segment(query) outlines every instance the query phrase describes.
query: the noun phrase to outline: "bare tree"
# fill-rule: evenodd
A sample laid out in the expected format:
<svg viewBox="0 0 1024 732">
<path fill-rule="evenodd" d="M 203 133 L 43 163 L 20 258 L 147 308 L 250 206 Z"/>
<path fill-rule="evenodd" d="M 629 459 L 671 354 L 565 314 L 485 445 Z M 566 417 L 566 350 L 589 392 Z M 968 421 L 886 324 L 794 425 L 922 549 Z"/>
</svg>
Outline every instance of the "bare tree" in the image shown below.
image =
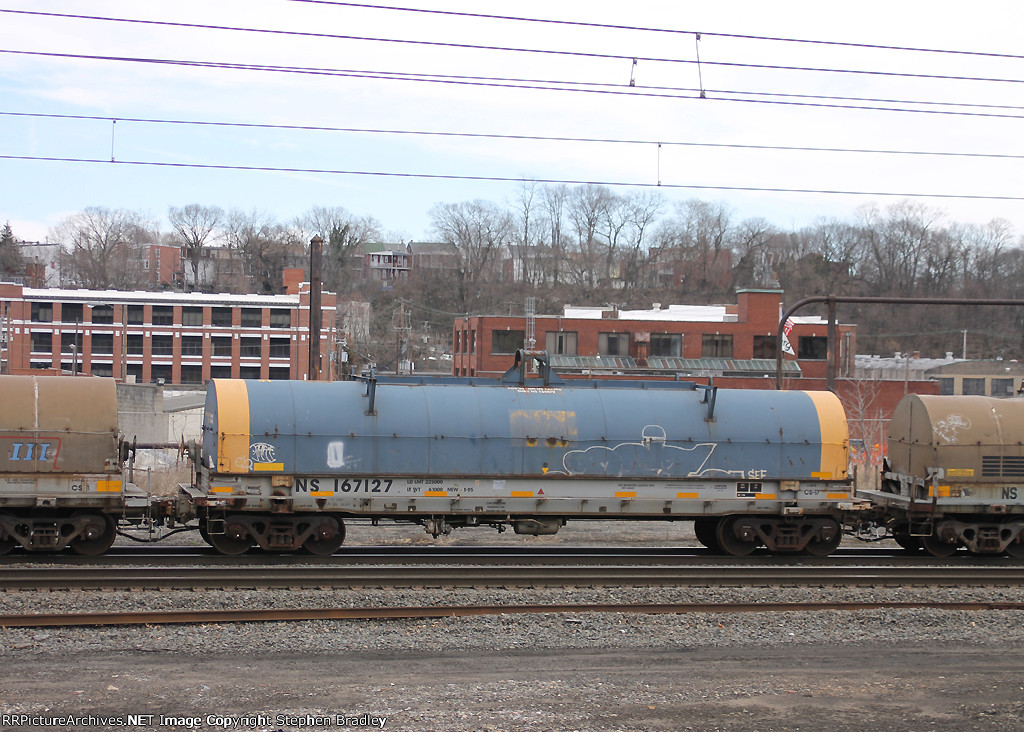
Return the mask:
<svg viewBox="0 0 1024 732">
<path fill-rule="evenodd" d="M 602 278 L 607 277 L 607 253 L 609 246 L 606 232 L 601 231 L 602 224 L 607 222 L 609 213 L 614 204 L 614 194 L 607 187 L 589 184 L 570 189 L 567 201 L 566 212 L 574 234 L 573 247 L 566 260 L 572 271 L 576 294 L 585 297 L 594 291 Z"/>
<path fill-rule="evenodd" d="M 101 207 L 89 207 L 83 211 L 65 218 L 48 233 L 48 241 L 62 245 L 61 273 L 65 283 L 95 289 L 129 289 L 139 286 L 141 277 L 142 247 L 156 240 L 155 225 L 141 214 L 124 209 L 109 209 Z"/>
<path fill-rule="evenodd" d="M 542 191 L 542 205 L 546 213 L 546 220 L 549 232 L 548 239 L 550 251 L 549 271 L 545 273 L 544 280 L 549 281 L 557 288 L 563 282 L 562 267 L 565 260 L 566 244 L 564 239 L 565 225 L 565 215 L 569 193 L 569 188 L 563 184 L 546 186 Z"/>
<path fill-rule="evenodd" d="M 246 212 L 235 209 L 228 214 L 225 235 L 234 260 L 241 262 L 244 279 L 244 292 L 272 293 L 280 291 L 283 267 L 288 266 L 290 256 L 302 254 L 302 244 L 295 231 L 281 225 L 268 213 L 256 210 Z M 237 283 L 230 289 L 237 289 Z"/>
<path fill-rule="evenodd" d="M 731 216 L 729 208 L 723 203 L 692 199 L 676 205 L 676 215 L 661 226 L 658 236 L 662 248 L 675 254 L 681 272 L 682 282 L 689 292 L 701 297 L 718 296 L 731 289 Z"/>
<path fill-rule="evenodd" d="M 348 293 L 353 283 L 353 262 L 360 245 L 382 240 L 382 226 L 375 218 L 367 216 L 359 217 L 340 207 L 314 207 L 295 219 L 299 237 L 307 244 L 314 235 L 320 235 L 323 240 L 323 283 L 327 289 L 340 293 Z"/>
<path fill-rule="evenodd" d="M 204 248 L 216 237 L 215 232 L 224 221 L 225 215 L 223 210 L 214 206 L 203 206 L 199 204 L 190 204 L 181 208 L 170 207 L 168 211 L 168 220 L 186 250 L 186 256 L 189 261 L 193 274 L 193 289 L 201 290 L 199 269 Z"/>
<path fill-rule="evenodd" d="M 619 198 L 617 207 L 626 224 L 624 236 L 616 238 L 622 249 L 620 254 L 622 262 L 620 277 L 626 291 L 632 291 L 642 286 L 641 280 L 644 260 L 647 252 L 647 234 L 650 228 L 657 219 L 664 204 L 664 200 L 660 193 L 646 191 Z"/>
<path fill-rule="evenodd" d="M 538 191 L 538 183 L 524 180 L 520 185 L 515 203 L 517 207 L 516 217 L 517 231 L 511 242 L 513 262 L 513 280 L 521 281 L 531 285 L 537 285 L 541 278 L 539 269 L 541 244 L 538 222 L 540 212 L 537 205 Z"/>
<path fill-rule="evenodd" d="M 430 213 L 435 233 L 446 243 L 451 244 L 456 254 L 456 303 L 460 311 L 467 312 L 471 301 L 471 288 L 473 284 L 496 278 L 493 274 L 494 265 L 503 248 L 515 233 L 514 218 L 506 211 L 491 202 L 475 200 L 470 202 L 434 205 Z"/>
</svg>

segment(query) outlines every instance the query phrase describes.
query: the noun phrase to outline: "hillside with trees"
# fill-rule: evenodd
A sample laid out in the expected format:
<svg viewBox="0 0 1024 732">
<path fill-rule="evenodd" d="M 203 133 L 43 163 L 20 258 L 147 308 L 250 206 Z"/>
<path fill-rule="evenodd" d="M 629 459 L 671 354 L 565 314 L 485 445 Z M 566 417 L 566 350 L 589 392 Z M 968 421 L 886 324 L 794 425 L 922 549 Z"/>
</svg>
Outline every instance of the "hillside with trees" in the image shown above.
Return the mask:
<svg viewBox="0 0 1024 732">
<path fill-rule="evenodd" d="M 316 233 L 323 237 L 324 285 L 347 301 L 370 302 L 374 319 L 366 343 L 352 344 L 371 353 L 393 350 L 396 311 L 401 307 L 413 331 L 441 347 L 447 343 L 453 317 L 462 314 L 521 313 L 526 297 L 536 297 L 538 313 L 559 312 L 563 304 L 649 308 L 653 302 L 699 304 L 733 302 L 736 288 L 783 288 L 786 304 L 811 295 L 869 295 L 903 297 L 1024 298 L 1024 251 L 1021 238 L 1004 219 L 980 225 L 951 221 L 941 210 L 913 200 L 860 208 L 848 219 L 821 219 L 802 229 L 784 230 L 760 218 L 740 219 L 726 203 L 695 199 L 671 202 L 650 191 L 624 193 L 598 185 L 565 186 L 523 183 L 510 201 L 441 202 L 430 210 L 429 247 L 387 235 L 383 223 L 338 207 L 315 207 L 285 222 L 263 213 L 196 204 L 168 208 L 169 230 L 139 212 L 93 207 L 67 217 L 50 230 L 46 243 L 60 245 L 60 280 L 46 286 L 145 289 L 143 250 L 148 244 L 176 247 L 182 262 L 173 288 L 243 293 L 280 292 L 283 267 L 308 267 L 308 242 Z M 1024 357 L 1023 315 L 1020 308 L 985 308 L 865 306 L 842 306 L 840 319 L 858 324 L 858 352 L 885 354 L 917 350 L 929 355 L 960 354 L 966 336 L 968 358 Z M 390 282 L 375 281 L 366 275 L 367 250 L 374 247 L 409 253 L 413 266 Z M 23 266 L 9 224 L 0 243 L 0 267 L 8 274 Z"/>
</svg>

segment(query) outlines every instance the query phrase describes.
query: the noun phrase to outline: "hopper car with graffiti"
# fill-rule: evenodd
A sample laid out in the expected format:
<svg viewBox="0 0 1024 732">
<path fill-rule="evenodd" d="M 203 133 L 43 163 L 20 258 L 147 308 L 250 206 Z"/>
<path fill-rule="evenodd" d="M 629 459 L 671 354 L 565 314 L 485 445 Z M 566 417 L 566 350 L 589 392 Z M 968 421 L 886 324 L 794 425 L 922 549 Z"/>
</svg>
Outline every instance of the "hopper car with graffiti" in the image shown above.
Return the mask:
<svg viewBox="0 0 1024 732">
<path fill-rule="evenodd" d="M 541 353 L 529 353 L 501 379 L 371 377 L 337 382 L 214 379 L 208 384 L 201 440 L 185 447 L 195 476 L 175 496 L 150 497 L 121 475 L 133 452 L 116 429 L 116 396 L 109 380 L 62 377 L 0 377 L 0 394 L 19 393 L 24 409 L 0 411 L 0 433 L 6 460 L 0 463 L 0 550 L 54 551 L 67 547 L 86 555 L 106 551 L 117 529 L 143 528 L 156 537 L 160 531 L 194 529 L 221 554 L 239 554 L 253 549 L 330 555 L 343 545 L 346 523 L 391 521 L 421 525 L 434 536 L 469 527 L 489 527 L 529 535 L 551 535 L 572 521 L 692 521 L 697 539 L 713 551 L 736 556 L 755 551 L 829 555 L 847 534 L 876 540 L 890 535 L 904 546 L 943 557 L 962 546 L 975 553 L 1021 555 L 1024 498 L 1011 479 L 1024 437 L 1024 419 L 1015 436 L 960 454 L 965 431 L 1010 427 L 1004 418 L 965 409 L 957 445 L 934 423 L 959 412 L 936 406 L 951 398 L 908 397 L 897 409 L 881 490 L 858 493 L 848 475 L 849 437 L 844 409 L 831 392 L 729 390 L 687 381 L 558 381 Z M 525 363 L 535 358 L 541 377 L 527 378 Z M 1019 400 L 993 400 L 1002 408 L 1024 410 Z M 104 405 L 74 410 L 89 394 Z M 64 396 L 47 398 L 50 388 Z"/>
</svg>

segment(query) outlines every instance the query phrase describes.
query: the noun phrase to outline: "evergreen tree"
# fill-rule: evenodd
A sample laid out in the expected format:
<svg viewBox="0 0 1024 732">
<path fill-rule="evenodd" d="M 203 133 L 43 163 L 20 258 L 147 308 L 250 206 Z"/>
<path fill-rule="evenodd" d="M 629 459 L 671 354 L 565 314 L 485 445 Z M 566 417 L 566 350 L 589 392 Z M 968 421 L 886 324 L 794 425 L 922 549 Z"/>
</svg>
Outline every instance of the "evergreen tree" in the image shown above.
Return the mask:
<svg viewBox="0 0 1024 732">
<path fill-rule="evenodd" d="M 0 274 L 22 274 L 24 267 L 23 259 L 21 253 L 9 222 L 6 222 L 0 232 Z"/>
</svg>

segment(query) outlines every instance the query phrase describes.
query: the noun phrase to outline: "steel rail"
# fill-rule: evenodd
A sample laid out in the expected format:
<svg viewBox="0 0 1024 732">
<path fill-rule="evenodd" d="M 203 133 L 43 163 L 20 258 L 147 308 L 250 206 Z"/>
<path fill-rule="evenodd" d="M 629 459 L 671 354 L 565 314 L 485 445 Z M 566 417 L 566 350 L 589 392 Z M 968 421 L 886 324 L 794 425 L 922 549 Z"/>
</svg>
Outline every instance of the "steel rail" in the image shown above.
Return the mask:
<svg viewBox="0 0 1024 732">
<path fill-rule="evenodd" d="M 126 546 L 114 548 L 104 555 L 93 557 L 66 553 L 18 553 L 0 557 L 0 571 L 5 565 L 64 566 L 98 566 L 163 565 L 186 562 L 196 566 L 223 565 L 271 565 L 288 566 L 317 565 L 393 564 L 399 562 L 410 565 L 453 564 L 495 565 L 572 563 L 698 565 L 824 564 L 877 562 L 881 561 L 948 564 L 968 558 L 962 554 L 948 560 L 910 553 L 901 548 L 842 548 L 828 557 L 814 557 L 807 555 L 774 555 L 759 552 L 743 557 L 718 555 L 703 547 L 687 546 L 643 547 L 516 547 L 436 546 L 418 547 L 372 546 L 343 549 L 328 557 L 289 553 L 253 552 L 238 556 L 223 556 L 208 547 Z M 1006 566 L 1020 561 L 1001 557 L 995 560 Z M 969 558 L 983 565 L 990 560 Z"/>
<path fill-rule="evenodd" d="M 444 587 L 684 586 L 831 586 L 835 585 L 956 586 L 1024 585 L 1024 566 L 986 566 L 974 564 L 967 566 L 759 566 L 708 566 L 704 567 L 654 566 L 406 566 L 402 565 L 283 567 L 278 566 L 144 567 L 8 568 L 0 571 L 0 590 L 241 588 L 246 589 L 287 588 Z"/>
<path fill-rule="evenodd" d="M 508 614 L 579 613 L 679 614 L 764 613 L 840 611 L 845 612 L 884 609 L 919 609 L 957 611 L 1007 610 L 1024 612 L 1024 602 L 902 602 L 873 601 L 866 602 L 736 603 L 624 604 L 471 605 L 357 608 L 169 611 L 150 611 L 53 614 L 20 614 L 0 615 L 0 628 L 110 626 L 229 623 L 441 618 Z"/>
</svg>

